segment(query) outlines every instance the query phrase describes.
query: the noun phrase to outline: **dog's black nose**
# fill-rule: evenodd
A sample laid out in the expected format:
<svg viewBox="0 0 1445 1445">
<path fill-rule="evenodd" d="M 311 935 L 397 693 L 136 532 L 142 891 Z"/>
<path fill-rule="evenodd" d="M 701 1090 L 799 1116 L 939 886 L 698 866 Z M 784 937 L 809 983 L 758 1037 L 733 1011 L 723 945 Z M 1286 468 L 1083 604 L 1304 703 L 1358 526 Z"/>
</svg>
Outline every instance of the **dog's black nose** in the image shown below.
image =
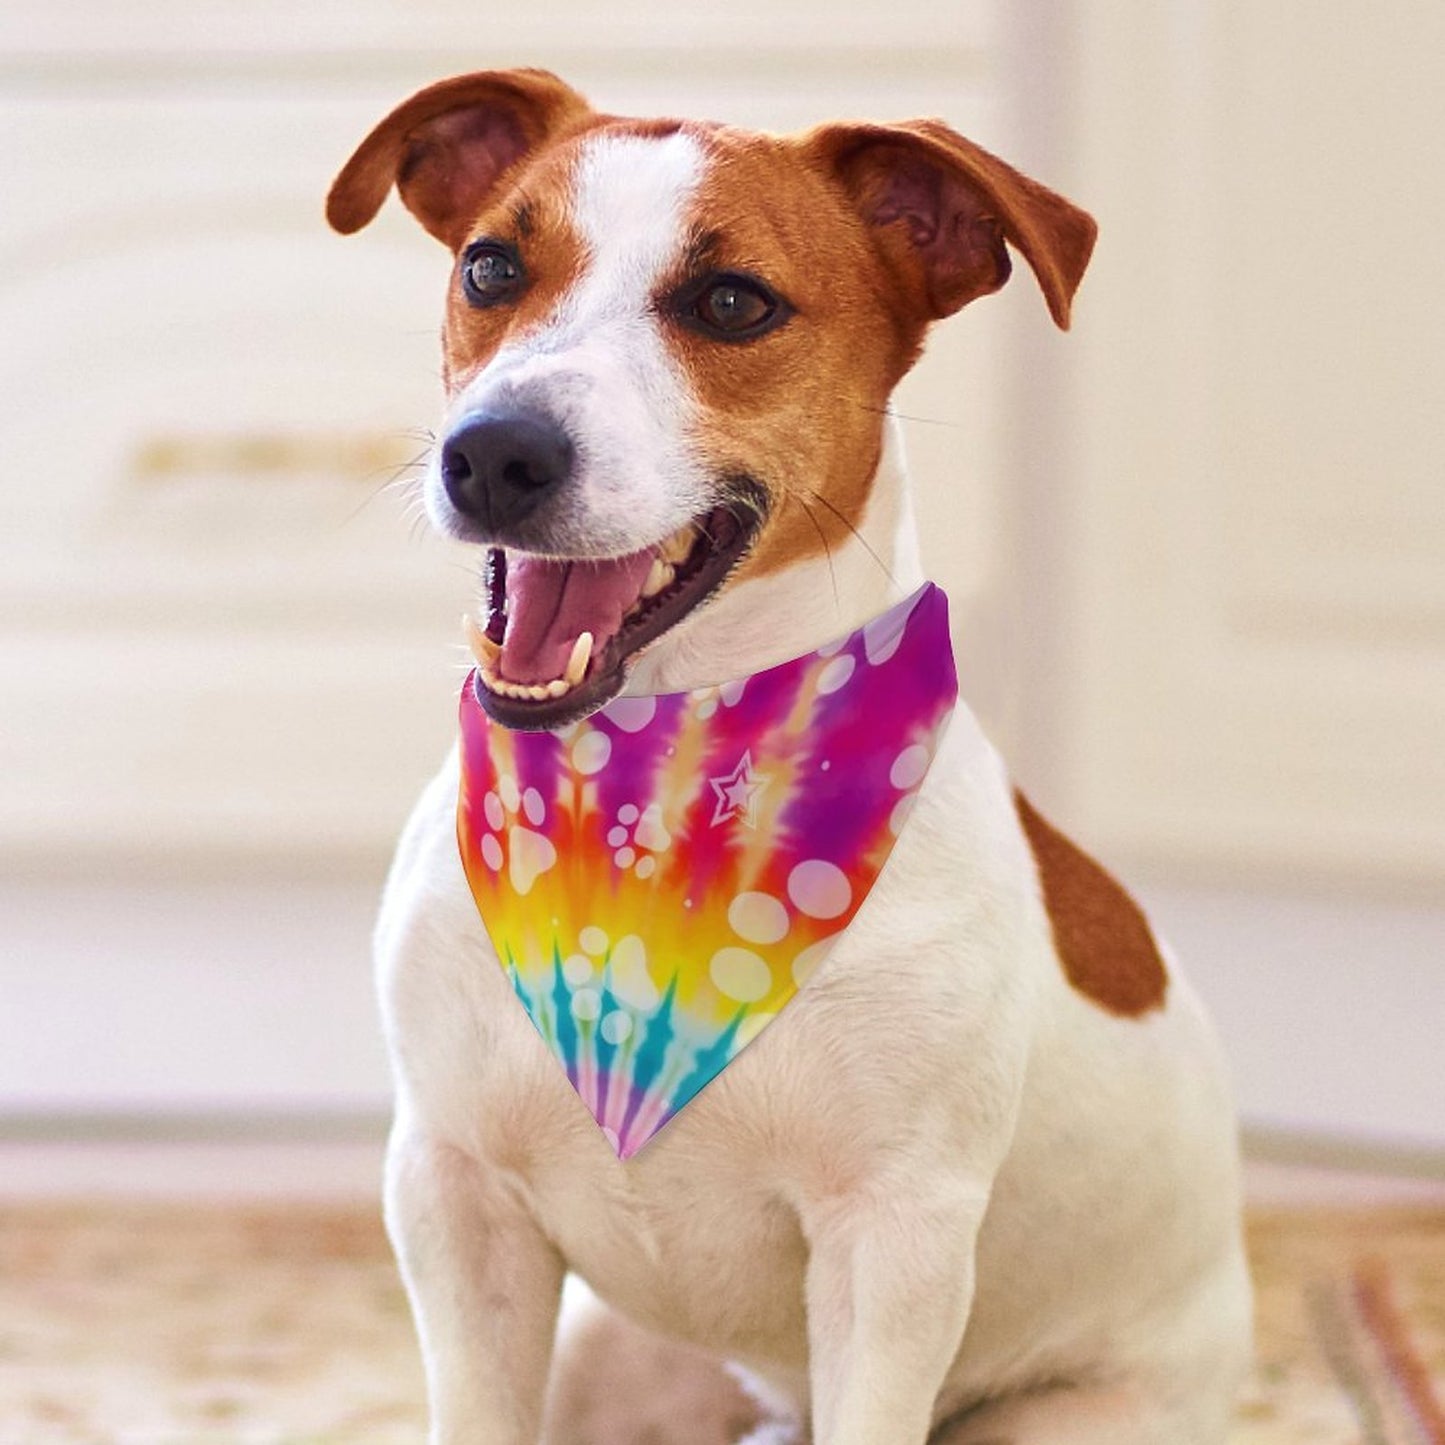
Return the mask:
<svg viewBox="0 0 1445 1445">
<path fill-rule="evenodd" d="M 466 418 L 443 443 L 440 458 L 441 475 L 448 498 L 458 512 L 492 532 L 521 520 L 570 476 L 574 450 L 566 433 L 555 422 L 533 415 L 498 416 L 482 413 Z"/>
</svg>

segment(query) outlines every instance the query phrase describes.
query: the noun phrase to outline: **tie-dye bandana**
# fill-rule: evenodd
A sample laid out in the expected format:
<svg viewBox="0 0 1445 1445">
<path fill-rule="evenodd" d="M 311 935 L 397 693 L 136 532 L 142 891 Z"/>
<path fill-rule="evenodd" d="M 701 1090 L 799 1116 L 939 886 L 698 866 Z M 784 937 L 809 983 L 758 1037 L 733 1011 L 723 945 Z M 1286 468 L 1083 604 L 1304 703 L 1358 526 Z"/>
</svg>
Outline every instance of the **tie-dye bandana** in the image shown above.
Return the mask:
<svg viewBox="0 0 1445 1445">
<path fill-rule="evenodd" d="M 663 696 L 619 697 L 586 720 L 555 732 L 511 732 L 486 717 L 469 678 L 461 700 L 462 768 L 457 830 L 464 867 L 481 916 L 517 997 L 620 1158 L 632 1156 L 774 1019 L 820 964 L 862 904 L 904 824 L 957 695 L 945 595 L 930 584 L 852 634 L 806 656 L 723 685 Z"/>
</svg>

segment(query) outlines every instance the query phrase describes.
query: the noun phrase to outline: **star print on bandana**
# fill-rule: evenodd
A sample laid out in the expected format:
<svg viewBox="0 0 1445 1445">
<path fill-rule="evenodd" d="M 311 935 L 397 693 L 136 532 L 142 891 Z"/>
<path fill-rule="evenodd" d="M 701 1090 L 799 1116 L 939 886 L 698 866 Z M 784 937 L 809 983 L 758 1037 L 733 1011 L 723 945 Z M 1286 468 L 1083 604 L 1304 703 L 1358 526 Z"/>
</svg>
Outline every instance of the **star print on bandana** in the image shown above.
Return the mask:
<svg viewBox="0 0 1445 1445">
<path fill-rule="evenodd" d="M 712 821 L 712 827 L 737 819 L 750 828 L 756 828 L 756 812 L 759 795 L 768 784 L 769 779 L 753 773 L 751 753 L 746 750 L 731 773 L 707 780 L 718 798 Z"/>
<path fill-rule="evenodd" d="M 804 657 L 719 686 L 655 697 L 620 697 L 583 721 L 554 732 L 511 732 L 488 719 L 470 677 L 460 699 L 461 753 L 458 841 L 468 883 L 506 979 L 566 1078 L 620 1159 L 637 1153 L 740 1052 L 776 1023 L 843 935 L 886 862 L 922 786 L 957 695 L 945 596 L 930 583 L 862 628 Z"/>
</svg>

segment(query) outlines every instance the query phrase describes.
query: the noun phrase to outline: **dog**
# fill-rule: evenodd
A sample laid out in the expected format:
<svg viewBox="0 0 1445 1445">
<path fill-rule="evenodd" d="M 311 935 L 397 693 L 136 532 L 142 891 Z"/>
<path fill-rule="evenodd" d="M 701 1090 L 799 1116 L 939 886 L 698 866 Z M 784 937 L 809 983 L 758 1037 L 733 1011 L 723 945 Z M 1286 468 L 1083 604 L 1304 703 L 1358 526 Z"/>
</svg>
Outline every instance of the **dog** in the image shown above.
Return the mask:
<svg viewBox="0 0 1445 1445">
<path fill-rule="evenodd" d="M 397 850 L 376 932 L 380 994 L 397 1089 L 384 1206 L 425 1358 L 434 1445 L 533 1445 L 541 1438 L 560 1296 L 570 1271 L 613 1311 L 588 1349 L 559 1352 L 585 1379 L 565 1385 L 556 1439 L 660 1440 L 657 1405 L 695 1376 L 696 1417 L 674 1420 L 678 1440 L 805 1440 L 829 1445 L 1220 1445 L 1250 1349 L 1250 1291 L 1241 1242 L 1236 1126 L 1219 1050 L 1196 996 L 1128 893 L 1023 799 L 965 706 L 954 710 L 888 864 L 834 950 L 787 1010 L 633 1159 L 609 1147 L 513 996 L 458 862 L 456 754 L 421 798 Z M 499 727 L 565 729 L 612 700 L 708 687 L 799 656 L 866 623 L 924 580 L 900 444 L 887 405 L 932 324 L 1004 285 L 1016 251 L 1032 270 L 1054 321 L 1064 328 L 1096 234 L 1086 213 L 937 121 L 829 124 L 783 137 L 697 121 L 607 116 L 549 72 L 514 70 L 461 75 L 416 93 L 373 128 L 338 175 L 327 200 L 329 222 L 347 234 L 371 221 L 391 190 L 454 258 L 442 336 L 447 407 L 423 486 L 431 522 L 486 558 L 492 624 L 473 627 L 481 703 Z M 557 576 L 627 573 L 629 592 L 597 583 L 585 633 L 555 590 Z M 641 1330 L 660 1345 L 656 1365 L 598 1352 L 638 1350 Z M 714 1360 L 739 1373 L 756 1404 L 742 1408 Z"/>
</svg>

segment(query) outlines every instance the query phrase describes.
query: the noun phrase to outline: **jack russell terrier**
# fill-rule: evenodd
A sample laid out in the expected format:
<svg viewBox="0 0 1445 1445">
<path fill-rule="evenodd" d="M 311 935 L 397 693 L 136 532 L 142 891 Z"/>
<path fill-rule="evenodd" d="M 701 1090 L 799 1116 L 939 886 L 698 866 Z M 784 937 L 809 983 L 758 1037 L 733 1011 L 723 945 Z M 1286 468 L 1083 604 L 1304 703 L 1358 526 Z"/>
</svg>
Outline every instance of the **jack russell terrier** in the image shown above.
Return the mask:
<svg viewBox="0 0 1445 1445">
<path fill-rule="evenodd" d="M 889 398 L 933 323 L 1005 284 L 1014 248 L 1032 268 L 1055 323 L 1064 328 L 1096 234 L 1090 217 L 937 121 L 829 124 L 786 137 L 702 122 L 606 116 L 549 73 L 519 70 L 464 75 L 423 89 L 375 126 L 333 183 L 327 217 L 344 234 L 367 225 L 391 190 L 454 255 L 443 333 L 447 410 L 423 488 L 436 527 L 483 549 L 485 618 L 467 625 L 477 665 L 462 691 L 462 743 L 415 809 L 392 868 L 377 934 L 381 1000 L 398 1093 L 385 1210 L 421 1337 L 435 1445 L 534 1445 L 541 1437 L 564 1277 L 580 1276 L 620 1323 L 561 1353 L 552 1440 L 807 1440 L 824 1445 L 1220 1445 L 1250 1346 L 1250 1292 L 1241 1244 L 1236 1129 L 1217 1045 L 1195 996 L 1124 889 L 1028 805 L 955 692 L 943 594 L 925 583 Z M 663 1337 L 667 1345 L 651 1378 L 629 1353 Z M 722 1387 L 724 1367 L 748 1385 L 746 1409 Z"/>
</svg>

